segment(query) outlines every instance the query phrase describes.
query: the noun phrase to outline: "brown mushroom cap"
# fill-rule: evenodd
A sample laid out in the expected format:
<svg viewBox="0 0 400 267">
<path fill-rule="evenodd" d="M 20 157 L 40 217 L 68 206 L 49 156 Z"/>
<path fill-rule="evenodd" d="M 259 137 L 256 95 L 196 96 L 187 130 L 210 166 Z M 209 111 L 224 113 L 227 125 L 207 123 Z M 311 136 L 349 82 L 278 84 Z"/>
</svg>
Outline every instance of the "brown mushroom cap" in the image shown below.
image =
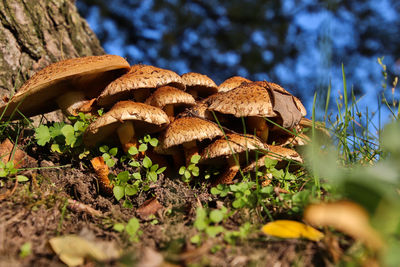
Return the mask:
<svg viewBox="0 0 400 267">
<path fill-rule="evenodd" d="M 2 120 L 7 119 L 14 112 L 17 107 L 21 113 L 28 117 L 52 111 L 58 109 L 55 99 L 66 92 L 75 90 L 80 91 L 85 90 L 84 94 L 89 98 L 97 97 L 100 92 L 113 80 L 129 70 L 129 64 L 124 58 L 114 55 L 103 55 L 101 56 L 91 56 L 64 60 L 50 65 L 39 71 L 28 80 L 9 101 L 8 103 L 0 107 L 0 115 L 6 109 Z M 22 117 L 16 113 L 13 118 L 19 118 Z"/>
<path fill-rule="evenodd" d="M 154 106 L 163 109 L 166 105 L 171 104 L 184 105 L 188 106 L 192 106 L 196 104 L 195 100 L 192 95 L 189 94 L 185 92 L 174 87 L 168 86 L 163 86 L 159 88 L 145 101 L 146 104 Z"/>
<path fill-rule="evenodd" d="M 98 106 L 110 106 L 119 100 L 133 98 L 131 91 L 141 89 L 153 88 L 153 89 L 170 84 L 183 90 L 185 89 L 185 87 L 180 76 L 176 73 L 172 71 L 147 65 L 140 65 L 142 64 L 132 66 L 129 72 L 108 85 L 97 99 Z"/>
<path fill-rule="evenodd" d="M 129 101 L 120 101 L 112 107 L 110 111 L 109 111 L 89 125 L 84 135 L 84 142 L 86 146 L 92 146 L 114 133 L 119 126 L 125 121 L 133 121 L 135 125 L 135 131 L 138 135 L 149 134 L 161 131 L 168 125 L 169 121 L 168 116 L 160 109 L 146 104 Z"/>
<path fill-rule="evenodd" d="M 244 84 L 230 91 L 223 93 L 219 93 L 211 96 L 207 99 L 208 109 L 225 114 L 231 114 L 237 117 L 257 116 L 262 117 L 276 117 L 277 115 L 273 110 L 271 98 L 269 92 L 263 87 L 255 83 L 247 83 L 249 84 Z"/>
<path fill-rule="evenodd" d="M 303 160 L 299 154 L 294 150 L 286 148 L 279 146 L 269 145 L 268 151 L 269 150 L 268 154 L 265 155 L 261 157 L 256 161 L 253 162 L 243 169 L 243 172 L 247 172 L 252 171 L 256 169 L 256 167 L 261 167 L 265 166 L 265 159 L 268 158 L 278 160 L 278 162 L 283 163 L 277 168 L 281 167 L 285 167 L 282 165 L 286 165 L 287 161 L 293 161 L 299 163 L 303 163 Z"/>
<path fill-rule="evenodd" d="M 227 79 L 222 83 L 218 86 L 218 92 L 226 92 L 236 88 L 240 86 L 244 83 L 248 83 L 252 82 L 252 81 L 240 76 L 234 76 L 232 77 Z"/>
<path fill-rule="evenodd" d="M 198 73 L 193 72 L 189 72 L 182 75 L 181 75 L 183 83 L 185 84 L 188 91 L 193 90 L 193 91 L 197 91 L 197 94 L 202 97 L 205 97 L 215 93 L 217 93 L 218 89 L 217 85 L 215 83 L 212 79 L 205 75 Z"/>
<path fill-rule="evenodd" d="M 222 137 L 218 139 L 211 144 L 202 151 L 200 163 L 204 164 L 217 163 L 217 160 L 225 158 L 230 156 L 234 154 L 238 154 L 247 151 L 251 151 L 259 149 L 265 149 L 266 145 L 262 143 L 259 139 L 253 136 L 249 135 L 227 134 L 226 137 Z"/>
<path fill-rule="evenodd" d="M 174 146 L 180 145 L 188 142 L 195 141 L 201 141 L 207 139 L 212 139 L 219 136 L 223 136 L 223 133 L 216 123 L 193 117 L 183 117 L 177 119 L 168 126 L 163 135 L 160 144 L 160 150 L 166 150 Z"/>
</svg>

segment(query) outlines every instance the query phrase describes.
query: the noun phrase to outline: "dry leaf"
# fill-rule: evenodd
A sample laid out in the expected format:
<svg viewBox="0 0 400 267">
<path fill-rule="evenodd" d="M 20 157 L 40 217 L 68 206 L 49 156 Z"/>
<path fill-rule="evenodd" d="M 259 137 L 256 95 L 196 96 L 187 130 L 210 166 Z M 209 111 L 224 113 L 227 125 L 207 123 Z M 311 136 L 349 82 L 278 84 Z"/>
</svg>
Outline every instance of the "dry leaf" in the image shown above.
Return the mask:
<svg viewBox="0 0 400 267">
<path fill-rule="evenodd" d="M 282 126 L 285 128 L 292 128 L 300 122 L 302 115 L 295 103 L 294 99 L 292 95 L 284 94 L 275 90 L 269 90 L 271 91 L 273 98 L 273 111 L 277 113 L 281 116 L 282 120 Z"/>
<path fill-rule="evenodd" d="M 144 219 L 151 215 L 154 215 L 158 210 L 162 209 L 163 206 L 161 205 L 155 197 L 152 198 L 147 200 L 136 210 L 136 211 L 141 218 Z"/>
<path fill-rule="evenodd" d="M 110 182 L 109 177 L 108 179 L 109 169 L 105 162 L 103 156 L 99 156 L 94 158 L 90 161 L 96 173 L 99 180 L 99 184 L 101 191 L 108 195 L 112 195 L 113 193 L 113 186 Z"/>
<path fill-rule="evenodd" d="M 13 153 L 14 145 L 9 139 L 5 139 L 0 145 L 0 156 L 3 163 L 6 163 L 12 159 L 15 168 L 22 168 L 34 163 L 36 163 L 36 160 L 29 156 L 22 150 L 17 147 L 15 150 L 14 154 L 11 153 Z"/>
<path fill-rule="evenodd" d="M 312 227 L 296 221 L 286 220 L 278 220 L 268 223 L 262 227 L 262 232 L 268 235 L 283 238 L 305 238 L 313 241 L 317 241 L 321 240 L 324 236 L 321 232 L 317 230 Z"/>
<path fill-rule="evenodd" d="M 368 213 L 359 205 L 353 202 L 347 201 L 340 201 L 333 203 L 321 203 L 308 206 L 304 214 L 304 219 L 311 224 L 319 227 L 330 226 L 364 243 L 369 247 L 376 250 L 382 249 L 383 241 L 375 230 L 370 226 Z"/>
<path fill-rule="evenodd" d="M 119 257 L 120 253 L 110 242 L 111 246 L 107 246 L 107 248 L 98 241 L 89 241 L 81 237 L 74 235 L 65 235 L 67 236 L 56 237 L 49 240 L 50 245 L 55 252 L 64 263 L 69 266 L 83 265 L 85 258 L 91 258 L 97 261 L 105 261 L 117 258 Z"/>
</svg>

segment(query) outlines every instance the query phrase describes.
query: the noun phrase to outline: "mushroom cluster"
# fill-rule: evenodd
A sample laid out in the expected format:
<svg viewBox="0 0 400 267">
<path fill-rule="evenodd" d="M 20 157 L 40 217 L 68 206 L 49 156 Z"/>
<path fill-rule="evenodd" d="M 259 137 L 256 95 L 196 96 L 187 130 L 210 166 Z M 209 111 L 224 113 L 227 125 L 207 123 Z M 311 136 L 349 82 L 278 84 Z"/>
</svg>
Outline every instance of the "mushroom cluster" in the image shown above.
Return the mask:
<svg viewBox="0 0 400 267">
<path fill-rule="evenodd" d="M 88 127 L 84 135 L 84 145 L 91 147 L 117 136 L 124 151 L 137 144 L 137 138 L 146 134 L 158 134 L 160 142 L 153 152 L 162 155 L 170 156 L 175 168 L 189 164 L 192 156 L 196 154 L 201 155 L 200 165 L 222 166 L 225 170 L 215 183 L 231 183 L 241 168 L 246 171 L 253 171 L 256 165 L 262 167 L 264 157 L 279 159 L 280 167 L 286 161 L 301 163 L 302 159 L 294 150 L 282 147 L 292 144 L 303 144 L 308 140 L 292 133 L 310 125 L 308 120 L 304 118 L 306 111 L 300 100 L 275 83 L 260 81 L 254 82 L 239 76 L 232 77 L 217 86 L 214 81 L 205 75 L 192 72 L 180 75 L 172 71 L 148 65 L 138 64 L 131 66 L 123 58 L 113 55 L 104 55 L 70 59 L 53 64 L 38 72 L 20 88 L 18 92 L 7 103 L 0 107 L 1 119 L 17 119 L 23 116 L 28 117 L 59 109 L 66 115 L 75 115 L 79 112 L 90 112 L 95 115 L 101 107 L 105 112 Z"/>
</svg>

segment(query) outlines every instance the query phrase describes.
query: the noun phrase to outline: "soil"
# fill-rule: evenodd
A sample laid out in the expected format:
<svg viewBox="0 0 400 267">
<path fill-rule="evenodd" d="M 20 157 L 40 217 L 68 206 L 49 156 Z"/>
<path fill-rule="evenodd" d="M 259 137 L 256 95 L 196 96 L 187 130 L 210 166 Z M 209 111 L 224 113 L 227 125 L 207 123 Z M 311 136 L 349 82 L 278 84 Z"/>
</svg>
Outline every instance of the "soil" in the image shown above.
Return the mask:
<svg viewBox="0 0 400 267">
<path fill-rule="evenodd" d="M 90 167 L 78 162 L 70 162 L 53 154 L 46 154 L 42 148 L 30 148 L 31 156 L 38 160 L 36 164 L 41 168 L 28 170 L 22 173 L 30 178 L 29 182 L 18 184 L 15 192 L 0 202 L 0 266 L 65 266 L 47 242 L 53 237 L 74 234 L 108 242 L 122 249 L 124 253 L 120 259 L 100 264 L 104 266 L 121 266 L 121 264 L 143 266 L 288 266 L 296 264 L 302 266 L 323 266 L 330 261 L 322 245 L 318 243 L 304 240 L 281 240 L 269 238 L 258 232 L 253 233 L 244 241 L 240 241 L 235 244 L 228 244 L 219 237 L 208 239 L 199 246 L 192 245 L 189 239 L 197 233 L 193 225 L 196 214 L 196 208 L 200 205 L 215 207 L 221 204 L 219 199 L 209 193 L 207 182 L 194 185 L 188 185 L 175 177 L 160 176 L 158 182 L 148 191 L 140 194 L 132 199 L 133 208 L 125 208 L 112 196 L 104 196 L 99 191 L 95 173 Z M 113 223 L 126 222 L 134 216 L 140 219 L 141 233 L 139 242 L 131 242 L 127 236 L 112 229 Z M 236 230 L 246 221 L 259 225 L 257 217 L 244 210 L 236 213 L 223 225 L 229 229 Z M 161 206 L 150 218 L 137 213 L 137 209 L 152 198 L 157 200 Z M 68 203 L 68 199 L 77 201 L 101 213 L 103 216 L 96 216 L 87 211 L 78 209 Z M 3 185 L 0 189 L 1 195 L 14 186 L 14 179 L 3 179 Z M 31 243 L 31 253 L 23 258 L 20 254 L 20 247 L 27 242 Z M 87 259 L 84 266 L 98 266 L 93 260 Z"/>
</svg>

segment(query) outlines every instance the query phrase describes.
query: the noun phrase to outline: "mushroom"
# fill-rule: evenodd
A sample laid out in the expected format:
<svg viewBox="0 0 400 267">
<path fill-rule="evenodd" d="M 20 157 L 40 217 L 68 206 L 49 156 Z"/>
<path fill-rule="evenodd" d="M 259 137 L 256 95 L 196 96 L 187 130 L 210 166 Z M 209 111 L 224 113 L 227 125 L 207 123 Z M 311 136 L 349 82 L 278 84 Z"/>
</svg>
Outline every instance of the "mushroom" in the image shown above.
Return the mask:
<svg viewBox="0 0 400 267">
<path fill-rule="evenodd" d="M 217 124 L 199 118 L 191 117 L 183 117 L 175 120 L 169 125 L 163 134 L 159 146 L 155 151 L 162 154 L 170 154 L 174 156 L 175 167 L 178 167 L 181 161 L 177 150 L 179 145 L 183 146 L 185 156 L 186 164 L 189 164 L 192 156 L 198 153 L 197 141 L 202 141 L 209 138 L 210 140 L 223 135 L 223 133 Z"/>
<path fill-rule="evenodd" d="M 246 83 L 230 91 L 213 95 L 206 100 L 208 106 L 208 110 L 225 114 L 230 114 L 238 118 L 243 117 L 247 117 L 247 125 L 251 131 L 255 130 L 257 136 L 259 136 L 263 142 L 266 142 L 268 138 L 268 128 L 266 120 L 262 117 L 276 117 L 278 116 L 273 110 L 271 98 L 269 92 L 265 88 L 254 83 Z"/>
<path fill-rule="evenodd" d="M 218 88 L 214 81 L 212 79 L 205 75 L 198 73 L 193 72 L 189 72 L 182 75 L 182 80 L 186 87 L 187 92 L 192 95 L 196 100 L 197 98 L 202 97 L 203 98 L 218 92 Z"/>
<path fill-rule="evenodd" d="M 188 107 L 192 106 L 196 104 L 196 102 L 192 95 L 185 92 L 174 87 L 168 86 L 164 86 L 157 89 L 145 102 L 146 104 L 154 106 L 164 110 L 168 116 L 171 122 L 174 120 L 174 110 L 178 107 Z"/>
<path fill-rule="evenodd" d="M 129 70 L 129 65 L 127 61 L 120 56 L 112 55 L 104 55 L 102 56 L 91 56 L 64 60 L 50 65 L 39 71 L 29 79 L 7 103 L 0 107 L 0 114 L 3 114 L 2 120 L 9 119 L 12 115 L 14 120 L 23 116 L 29 117 L 52 111 L 61 108 L 66 115 L 76 115 L 79 108 L 88 102 L 90 98 L 97 97 L 104 88 L 112 81 Z"/>
<path fill-rule="evenodd" d="M 228 166 L 226 170 L 216 181 L 213 185 L 222 184 L 230 184 L 238 172 L 240 168 L 240 163 L 243 159 L 242 155 L 247 152 L 256 151 L 267 147 L 256 137 L 250 135 L 228 134 L 227 135 L 218 139 L 204 149 L 201 155 L 200 164 L 210 164 L 219 165 L 225 162 Z"/>
<path fill-rule="evenodd" d="M 218 86 L 218 92 L 226 92 L 236 88 L 240 86 L 244 83 L 251 83 L 252 81 L 247 79 L 240 76 L 234 76 L 232 77 L 227 79 L 222 83 Z"/>
<path fill-rule="evenodd" d="M 162 86 L 171 85 L 180 89 L 184 90 L 185 87 L 180 76 L 173 71 L 155 67 L 153 66 L 140 64 L 132 66 L 130 71 L 107 86 L 97 99 L 97 105 L 105 107 L 110 106 L 120 100 L 133 99 L 138 102 L 144 102 L 147 97 L 149 97 L 151 89 L 155 89 Z"/>
<path fill-rule="evenodd" d="M 268 153 L 258 159 L 258 160 L 251 163 L 243 169 L 243 172 L 246 173 L 254 170 L 261 167 L 265 166 L 265 159 L 267 158 L 271 159 L 278 160 L 278 164 L 275 166 L 277 169 L 281 169 L 285 167 L 289 161 L 295 163 L 290 165 L 292 170 L 296 169 L 303 163 L 303 159 L 301 157 L 299 153 L 294 150 L 282 147 L 282 146 L 269 145 L 267 149 Z"/>
<path fill-rule="evenodd" d="M 168 116 L 160 109 L 146 104 L 129 101 L 120 101 L 111 108 L 111 110 L 106 113 L 88 126 L 84 134 L 83 141 L 86 146 L 91 147 L 116 132 L 122 145 L 124 151 L 127 152 L 131 146 L 137 146 L 137 140 L 136 136 L 141 135 L 155 133 L 164 129 L 169 123 Z"/>
</svg>

